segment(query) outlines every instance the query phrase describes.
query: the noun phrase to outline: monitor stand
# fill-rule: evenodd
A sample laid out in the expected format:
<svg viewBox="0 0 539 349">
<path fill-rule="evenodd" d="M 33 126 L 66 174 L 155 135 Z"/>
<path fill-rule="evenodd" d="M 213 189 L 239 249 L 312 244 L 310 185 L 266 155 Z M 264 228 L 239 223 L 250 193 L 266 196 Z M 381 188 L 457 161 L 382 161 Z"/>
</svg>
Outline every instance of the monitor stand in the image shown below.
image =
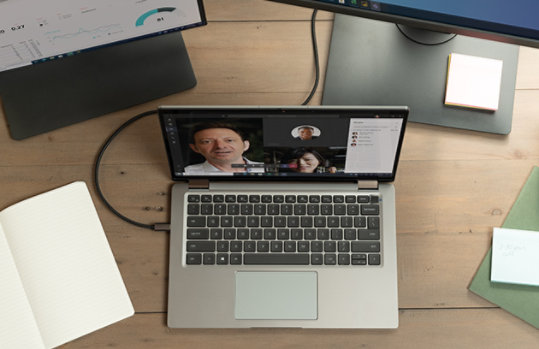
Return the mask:
<svg viewBox="0 0 539 349">
<path fill-rule="evenodd" d="M 410 107 L 409 121 L 508 135 L 511 130 L 514 94 L 518 57 L 518 46 L 463 36 L 459 35 L 444 44 L 432 46 L 417 44 L 406 37 L 400 32 L 395 24 L 344 15 L 335 15 L 322 104 L 327 105 L 406 105 Z M 492 112 L 445 106 L 444 99 L 448 59 L 448 55 L 452 52 L 503 60 L 502 82 L 498 111 Z"/>
<path fill-rule="evenodd" d="M 79 54 L 6 72 L 0 74 L 0 93 L 8 126 L 13 139 L 19 140 L 152 100 L 179 92 L 194 87 L 197 82 L 180 32 L 167 34 L 89 51 Z"/>
</svg>

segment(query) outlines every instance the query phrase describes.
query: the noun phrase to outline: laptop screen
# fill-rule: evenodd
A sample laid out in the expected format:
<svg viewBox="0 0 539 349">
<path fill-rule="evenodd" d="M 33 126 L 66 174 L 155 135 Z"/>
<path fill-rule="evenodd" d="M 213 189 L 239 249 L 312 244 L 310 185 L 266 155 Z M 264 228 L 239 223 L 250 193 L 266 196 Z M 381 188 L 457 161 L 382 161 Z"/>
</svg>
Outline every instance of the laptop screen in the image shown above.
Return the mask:
<svg viewBox="0 0 539 349">
<path fill-rule="evenodd" d="M 163 107 L 158 110 L 173 179 L 178 180 L 193 178 L 249 179 L 314 180 L 332 180 L 373 179 L 381 181 L 390 181 L 394 180 L 408 113 L 407 107 L 320 107 Z"/>
</svg>

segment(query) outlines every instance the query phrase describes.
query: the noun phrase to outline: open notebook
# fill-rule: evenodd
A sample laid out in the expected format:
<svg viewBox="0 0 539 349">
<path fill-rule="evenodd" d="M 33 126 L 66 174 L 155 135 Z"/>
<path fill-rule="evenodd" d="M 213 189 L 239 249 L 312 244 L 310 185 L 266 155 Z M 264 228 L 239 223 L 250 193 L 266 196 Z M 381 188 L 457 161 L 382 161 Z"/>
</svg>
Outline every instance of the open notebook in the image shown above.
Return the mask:
<svg viewBox="0 0 539 349">
<path fill-rule="evenodd" d="M 128 295 L 85 183 L 75 182 L 65 186 L 15 204 L 0 212 L 0 348 L 53 348 L 132 315 L 134 310 Z"/>
</svg>

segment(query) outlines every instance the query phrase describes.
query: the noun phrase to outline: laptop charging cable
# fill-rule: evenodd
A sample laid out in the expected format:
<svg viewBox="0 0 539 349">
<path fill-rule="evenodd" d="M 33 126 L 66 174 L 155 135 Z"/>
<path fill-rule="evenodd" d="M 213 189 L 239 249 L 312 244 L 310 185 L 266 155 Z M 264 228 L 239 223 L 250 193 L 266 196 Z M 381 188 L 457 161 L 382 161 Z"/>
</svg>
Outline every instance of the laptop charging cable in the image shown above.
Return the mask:
<svg viewBox="0 0 539 349">
<path fill-rule="evenodd" d="M 155 231 L 170 231 L 170 223 L 161 223 L 147 224 L 139 222 L 127 217 L 115 209 L 108 201 L 105 197 L 101 189 L 99 175 L 101 162 L 105 152 L 109 146 L 116 137 L 119 134 L 126 128 L 133 123 L 145 117 L 158 114 L 157 110 L 150 110 L 139 114 L 131 118 L 125 122 L 117 129 L 114 132 L 105 142 L 98 153 L 95 163 L 94 170 L 94 180 L 96 192 L 101 200 L 110 211 L 118 217 L 126 222 L 139 227 L 149 229 Z"/>
<path fill-rule="evenodd" d="M 97 156 L 94 167 L 94 180 L 96 192 L 101 200 L 110 211 L 118 217 L 126 222 L 139 227 L 155 231 L 170 231 L 170 223 L 158 223 L 148 224 L 139 222 L 127 217 L 114 208 L 105 197 L 101 189 L 99 177 L 100 165 L 105 152 L 116 136 L 133 123 L 145 117 L 158 114 L 158 110 L 149 110 L 136 115 L 125 122 L 112 133 L 102 146 Z M 314 95 L 317 89 L 319 82 L 320 71 L 318 49 L 316 35 L 316 20 L 317 10 L 315 9 L 312 14 L 311 21 L 311 36 L 315 67 L 315 80 L 312 88 L 308 96 L 301 105 L 307 105 Z"/>
</svg>

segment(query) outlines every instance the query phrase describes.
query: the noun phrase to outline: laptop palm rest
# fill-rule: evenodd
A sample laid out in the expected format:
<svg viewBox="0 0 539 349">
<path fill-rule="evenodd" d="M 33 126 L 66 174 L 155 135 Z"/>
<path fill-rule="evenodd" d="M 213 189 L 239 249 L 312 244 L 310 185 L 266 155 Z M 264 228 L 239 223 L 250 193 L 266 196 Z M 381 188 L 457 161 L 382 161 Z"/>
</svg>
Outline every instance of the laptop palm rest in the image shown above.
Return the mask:
<svg viewBox="0 0 539 349">
<path fill-rule="evenodd" d="M 317 272 L 236 272 L 235 319 L 266 320 L 317 320 Z"/>
</svg>

